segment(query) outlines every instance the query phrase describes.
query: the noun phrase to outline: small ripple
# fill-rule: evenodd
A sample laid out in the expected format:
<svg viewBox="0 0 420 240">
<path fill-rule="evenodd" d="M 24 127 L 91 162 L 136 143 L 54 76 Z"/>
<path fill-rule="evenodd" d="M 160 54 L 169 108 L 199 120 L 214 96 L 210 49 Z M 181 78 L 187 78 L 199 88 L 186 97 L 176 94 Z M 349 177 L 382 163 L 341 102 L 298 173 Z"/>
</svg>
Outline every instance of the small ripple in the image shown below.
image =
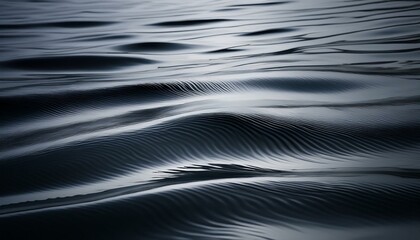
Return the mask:
<svg viewBox="0 0 420 240">
<path fill-rule="evenodd" d="M 241 34 L 241 36 L 253 36 L 268 35 L 272 34 L 287 33 L 292 32 L 297 30 L 293 28 L 275 28 L 273 29 L 269 29 L 257 31 L 251 32 L 249 32 Z"/>
<path fill-rule="evenodd" d="M 248 3 L 242 4 L 230 5 L 230 7 L 251 7 L 266 6 L 281 5 L 286 4 L 291 2 L 289 1 L 277 1 L 273 2 L 266 2 Z"/>
<path fill-rule="evenodd" d="M 196 26 L 214 23 L 217 23 L 229 21 L 228 19 L 201 19 L 199 20 L 192 20 L 172 21 L 168 21 L 151 24 L 152 26 L 169 27 L 181 27 Z"/>
<path fill-rule="evenodd" d="M 215 50 L 211 51 L 206 52 L 212 54 L 214 53 L 216 54 L 219 53 L 228 53 L 237 52 L 244 51 L 244 49 L 236 48 L 224 48 Z"/>
<path fill-rule="evenodd" d="M 127 67 L 155 63 L 156 61 L 144 58 L 134 57 L 113 56 L 85 55 L 78 56 L 63 56 L 45 57 L 29 58 L 17 59 L 1 62 L 0 66 L 14 69 L 38 71 L 94 71 L 115 70 Z"/>
<path fill-rule="evenodd" d="M 179 43 L 161 42 L 144 42 L 140 43 L 135 43 L 118 46 L 117 48 L 124 51 L 137 52 L 135 51 L 144 52 L 151 52 L 170 51 L 175 51 L 179 50 L 190 49 L 195 47 L 194 45 L 184 44 Z"/>
<path fill-rule="evenodd" d="M 24 29 L 43 28 L 49 28 L 53 27 L 60 28 L 85 28 L 98 27 L 105 26 L 113 24 L 116 22 L 91 21 L 67 21 L 65 22 L 48 22 L 42 23 L 20 24 L 1 24 L 0 27 L 1 30 L 18 29 Z"/>
</svg>

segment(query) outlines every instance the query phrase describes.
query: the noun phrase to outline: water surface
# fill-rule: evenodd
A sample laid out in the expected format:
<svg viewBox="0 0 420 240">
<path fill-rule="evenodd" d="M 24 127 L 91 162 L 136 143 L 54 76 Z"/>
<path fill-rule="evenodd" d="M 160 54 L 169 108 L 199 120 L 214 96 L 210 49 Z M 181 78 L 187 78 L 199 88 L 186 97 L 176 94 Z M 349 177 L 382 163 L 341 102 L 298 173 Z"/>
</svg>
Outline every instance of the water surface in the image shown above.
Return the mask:
<svg viewBox="0 0 420 240">
<path fill-rule="evenodd" d="M 417 239 L 420 234 L 420 5 L 419 1 L 329 0 L 278 0 L 122 1 L 75 0 L 63 1 L 2 1 L 0 5 L 0 198 L 0 232 L 8 239 L 301 239 L 321 240 Z"/>
</svg>

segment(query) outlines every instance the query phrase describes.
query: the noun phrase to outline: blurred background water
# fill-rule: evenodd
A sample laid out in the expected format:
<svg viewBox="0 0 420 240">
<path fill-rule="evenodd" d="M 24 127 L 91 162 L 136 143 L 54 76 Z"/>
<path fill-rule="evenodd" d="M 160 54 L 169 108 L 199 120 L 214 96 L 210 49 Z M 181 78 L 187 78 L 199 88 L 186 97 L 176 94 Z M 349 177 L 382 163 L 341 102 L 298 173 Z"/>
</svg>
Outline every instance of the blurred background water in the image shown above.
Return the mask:
<svg viewBox="0 0 420 240">
<path fill-rule="evenodd" d="M 12 1 L 0 0 L 0 231 L 4 239 L 262 239 L 417 239 L 420 234 L 420 144 L 420 1 L 328 0 L 251 0 L 147 1 L 121 0 Z"/>
</svg>

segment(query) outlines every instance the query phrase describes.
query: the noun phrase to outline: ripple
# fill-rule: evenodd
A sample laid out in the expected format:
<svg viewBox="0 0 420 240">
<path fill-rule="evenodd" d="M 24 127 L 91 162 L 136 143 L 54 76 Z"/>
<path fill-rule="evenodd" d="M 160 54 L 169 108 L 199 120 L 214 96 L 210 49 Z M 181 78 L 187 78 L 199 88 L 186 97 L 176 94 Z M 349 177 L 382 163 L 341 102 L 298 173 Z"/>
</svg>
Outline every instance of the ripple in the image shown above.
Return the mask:
<svg viewBox="0 0 420 240">
<path fill-rule="evenodd" d="M 282 80 L 274 78 L 275 79 L 260 79 L 256 81 L 252 81 L 244 84 L 252 86 L 264 87 L 270 89 L 276 89 L 294 92 L 323 93 L 334 92 L 338 92 L 349 91 L 361 88 L 366 88 L 366 85 L 360 83 L 348 81 L 328 79 L 318 79 L 314 78 L 306 79 L 282 79 Z"/>
<path fill-rule="evenodd" d="M 181 27 L 196 26 L 209 24 L 213 23 L 217 23 L 229 21 L 230 20 L 224 19 L 201 19 L 199 20 L 192 20 L 172 21 L 168 21 L 152 24 L 153 26 L 168 27 Z"/>
<path fill-rule="evenodd" d="M 91 21 L 66 21 L 64 22 L 48 22 L 42 23 L 20 24 L 2 24 L 0 25 L 0 29 L 4 30 L 11 29 L 24 29 L 43 28 L 49 28 L 53 27 L 60 28 L 88 28 L 105 26 L 113 24 L 115 24 L 115 22 L 111 22 Z"/>
<path fill-rule="evenodd" d="M 208 53 L 225 53 L 238 52 L 243 51 L 243 49 L 235 48 L 222 48 L 224 49 L 219 49 L 207 52 Z"/>
<path fill-rule="evenodd" d="M 272 2 L 253 3 L 249 3 L 241 4 L 231 5 L 231 7 L 252 7 L 257 6 L 255 7 L 262 6 L 266 6 L 281 5 L 286 4 L 291 2 L 287 1 L 274 1 Z"/>
<path fill-rule="evenodd" d="M 241 36 L 255 36 L 266 35 L 282 33 L 287 33 L 291 32 L 296 31 L 296 29 L 290 28 L 277 28 L 273 29 L 269 29 L 257 31 L 245 33 L 241 34 Z"/>
<path fill-rule="evenodd" d="M 29 58 L 17 59 L 6 61 L 0 63 L 4 67 L 24 70 L 45 71 L 87 71 L 110 70 L 116 70 L 125 67 L 148 64 L 155 63 L 156 61 L 144 58 L 134 57 L 112 56 L 95 56 L 81 55 L 79 56 L 65 56 L 47 57 Z"/>
<path fill-rule="evenodd" d="M 144 42 L 142 43 L 135 43 L 123 45 L 118 47 L 118 49 L 125 51 L 141 51 L 145 52 L 174 51 L 188 49 L 195 47 L 192 45 L 178 43 L 160 42 Z"/>
</svg>

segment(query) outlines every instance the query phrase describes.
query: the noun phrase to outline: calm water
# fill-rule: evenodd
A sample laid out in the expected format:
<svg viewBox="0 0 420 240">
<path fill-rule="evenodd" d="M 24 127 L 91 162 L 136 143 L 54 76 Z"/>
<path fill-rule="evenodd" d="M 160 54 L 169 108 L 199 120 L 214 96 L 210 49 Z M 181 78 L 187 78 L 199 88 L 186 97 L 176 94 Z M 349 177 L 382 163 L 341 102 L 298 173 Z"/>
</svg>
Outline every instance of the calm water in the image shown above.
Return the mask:
<svg viewBox="0 0 420 240">
<path fill-rule="evenodd" d="M 12 1 L 0 0 L 0 239 L 242 239 L 329 240 L 420 239 L 420 1 L 328 0 L 254 0 L 144 1 L 124 0 Z"/>
</svg>

